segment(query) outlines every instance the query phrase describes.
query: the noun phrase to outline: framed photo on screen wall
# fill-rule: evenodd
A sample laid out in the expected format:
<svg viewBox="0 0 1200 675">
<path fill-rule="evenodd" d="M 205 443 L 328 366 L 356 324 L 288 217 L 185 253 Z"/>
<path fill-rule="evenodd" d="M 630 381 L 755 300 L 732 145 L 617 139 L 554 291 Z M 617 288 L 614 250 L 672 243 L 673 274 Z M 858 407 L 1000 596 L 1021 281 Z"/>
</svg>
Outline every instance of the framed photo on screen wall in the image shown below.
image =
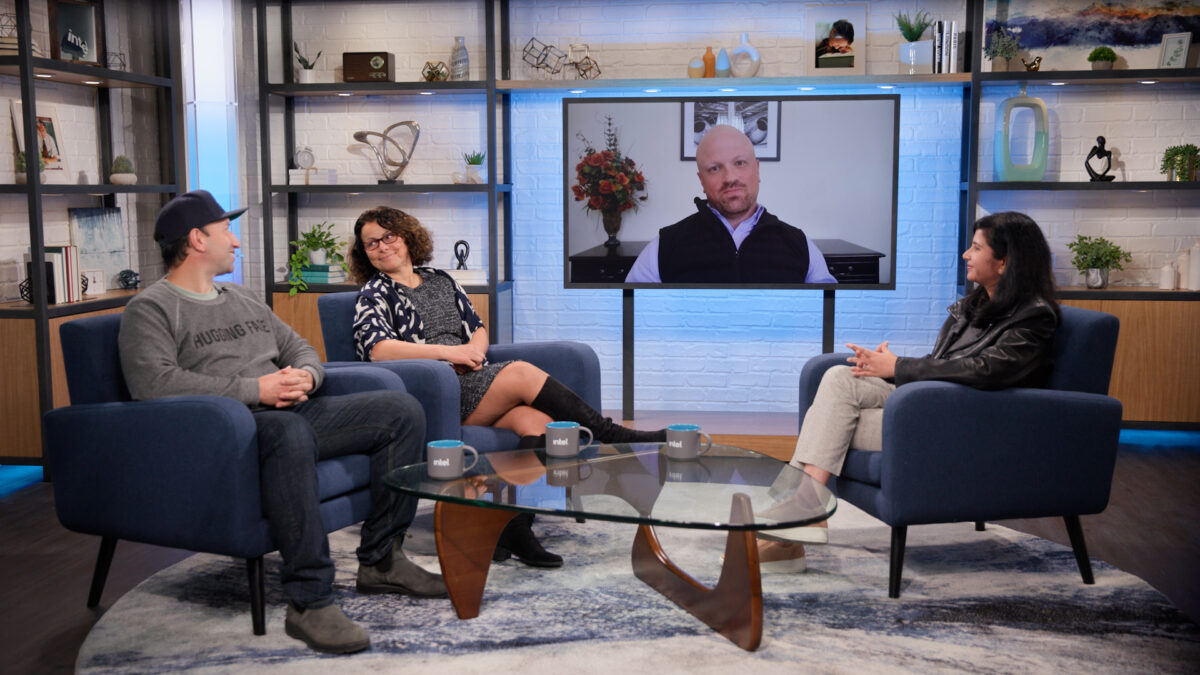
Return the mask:
<svg viewBox="0 0 1200 675">
<path fill-rule="evenodd" d="M 849 3 L 838 5 L 824 5 L 812 4 L 806 5 L 805 12 L 807 75 L 864 75 L 867 50 L 867 5 L 863 3 Z"/>
<path fill-rule="evenodd" d="M 97 66 L 104 66 L 103 49 L 103 9 L 101 0 L 48 0 L 51 58 Z"/>
<path fill-rule="evenodd" d="M 681 102 L 681 161 L 694 160 L 700 140 L 713 126 L 724 124 L 742 129 L 753 145 L 756 158 L 762 161 L 780 161 L 779 141 L 780 137 L 780 102 L 776 100 L 702 100 Z"/>
</svg>

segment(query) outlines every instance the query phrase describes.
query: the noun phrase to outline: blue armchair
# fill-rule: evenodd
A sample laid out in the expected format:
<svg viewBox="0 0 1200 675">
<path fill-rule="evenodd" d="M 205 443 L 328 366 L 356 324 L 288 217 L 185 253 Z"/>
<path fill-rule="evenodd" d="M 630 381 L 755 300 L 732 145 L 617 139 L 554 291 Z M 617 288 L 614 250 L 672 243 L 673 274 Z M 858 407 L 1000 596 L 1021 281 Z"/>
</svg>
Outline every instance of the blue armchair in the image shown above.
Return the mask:
<svg viewBox="0 0 1200 675">
<path fill-rule="evenodd" d="M 103 537 L 87 604 L 94 608 L 99 602 L 118 539 L 244 558 L 247 562 L 253 633 L 265 634 L 262 557 L 275 549 L 261 508 L 256 427 L 248 407 L 239 401 L 219 396 L 189 396 L 132 402 L 122 374 L 117 343 L 120 314 L 74 319 L 59 328 L 72 404 L 45 414 L 46 442 L 58 517 L 67 529 Z M 322 514 L 327 532 L 364 520 L 369 510 L 369 457 L 352 455 L 319 462 L 317 467 Z M 397 376 L 384 370 L 359 367 L 328 373 L 319 395 L 333 395 L 380 389 L 406 390 Z"/>
<path fill-rule="evenodd" d="M 519 439 L 512 431 L 491 427 L 462 425 L 459 415 L 459 382 L 451 366 L 445 362 L 423 359 L 407 359 L 369 363 L 399 375 L 411 393 L 419 400 L 426 412 L 427 440 L 460 439 L 483 452 L 514 449 Z M 497 345 L 492 345 L 486 354 L 491 361 L 520 359 L 536 365 L 577 393 L 596 410 L 601 410 L 600 363 L 594 351 L 583 343 L 560 341 Z M 348 365 L 367 365 L 358 361 L 353 336 L 356 292 L 340 292 L 323 295 L 317 300 L 328 368 L 334 369 Z"/>
<path fill-rule="evenodd" d="M 1118 320 L 1109 314 L 1062 306 L 1062 322 L 1055 336 L 1053 373 L 1046 389 L 1016 388 L 998 391 L 983 391 L 961 385 L 937 381 L 914 382 L 898 387 L 883 409 L 882 452 L 851 449 L 833 486 L 840 497 L 892 526 L 889 597 L 899 597 L 907 526 L 920 524 L 974 521 L 979 530 L 987 520 L 1063 516 L 1084 583 L 1094 583 L 1079 516 L 1098 513 L 1107 507 L 1118 443 L 1122 408 L 1120 402 L 1107 396 L 1118 331 Z M 845 364 L 849 354 L 824 354 L 807 362 L 800 377 L 800 425 L 826 369 Z"/>
</svg>

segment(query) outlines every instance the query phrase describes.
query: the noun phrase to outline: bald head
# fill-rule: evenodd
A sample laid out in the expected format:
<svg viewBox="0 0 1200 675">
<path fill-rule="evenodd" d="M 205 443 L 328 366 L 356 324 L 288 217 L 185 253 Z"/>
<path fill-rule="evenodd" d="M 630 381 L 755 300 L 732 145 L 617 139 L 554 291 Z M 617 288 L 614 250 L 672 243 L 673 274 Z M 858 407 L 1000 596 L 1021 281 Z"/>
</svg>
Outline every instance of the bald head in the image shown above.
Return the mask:
<svg viewBox="0 0 1200 675">
<path fill-rule="evenodd" d="M 742 131 L 727 125 L 717 125 L 705 134 L 697 148 L 696 158 L 699 178 L 710 205 L 725 217 L 734 228 L 756 211 L 759 186 L 759 166 L 751 141 Z"/>
</svg>

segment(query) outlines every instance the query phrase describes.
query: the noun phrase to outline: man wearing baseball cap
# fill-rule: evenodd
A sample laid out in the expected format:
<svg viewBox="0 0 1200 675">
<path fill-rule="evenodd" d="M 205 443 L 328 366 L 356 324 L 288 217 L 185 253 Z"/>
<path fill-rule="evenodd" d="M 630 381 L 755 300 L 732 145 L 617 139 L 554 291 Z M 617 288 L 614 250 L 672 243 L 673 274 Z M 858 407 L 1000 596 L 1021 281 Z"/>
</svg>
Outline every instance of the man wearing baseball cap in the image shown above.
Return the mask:
<svg viewBox="0 0 1200 675">
<path fill-rule="evenodd" d="M 407 559 L 400 546 L 416 510 L 416 499 L 384 488 L 381 477 L 389 468 L 420 462 L 425 428 L 423 409 L 411 395 L 396 391 L 376 391 L 340 396 L 311 396 L 321 385 L 325 373 L 315 350 L 241 285 L 213 281 L 215 276 L 231 272 L 239 242 L 229 225 L 247 209 L 224 210 L 207 191 L 198 190 L 174 197 L 158 214 L 154 233 L 168 270 L 166 276 L 133 298 L 123 312 L 119 340 L 122 367 L 132 398 L 139 400 L 188 395 L 219 395 L 237 399 L 251 408 L 257 424 L 263 509 L 283 561 L 281 580 L 288 602 L 285 631 L 320 652 L 349 653 L 370 647 L 368 634 L 333 603 L 334 568 L 319 511 L 315 460 L 350 454 L 370 455 L 372 508 L 361 529 L 357 589 L 366 593 L 398 593 L 423 597 L 445 597 L 443 580 Z"/>
</svg>

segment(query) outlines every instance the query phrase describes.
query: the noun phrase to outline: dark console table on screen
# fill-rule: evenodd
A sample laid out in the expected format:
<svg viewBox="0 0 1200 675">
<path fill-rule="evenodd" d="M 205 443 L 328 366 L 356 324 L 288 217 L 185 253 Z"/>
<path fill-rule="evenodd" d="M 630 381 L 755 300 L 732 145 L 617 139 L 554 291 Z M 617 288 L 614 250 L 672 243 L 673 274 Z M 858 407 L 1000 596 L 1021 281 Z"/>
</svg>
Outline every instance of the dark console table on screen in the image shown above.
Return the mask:
<svg viewBox="0 0 1200 675">
<path fill-rule="evenodd" d="M 620 246 L 611 248 L 599 245 L 570 256 L 570 282 L 575 283 L 623 283 L 631 267 L 648 242 L 638 241 L 634 242 L 622 242 Z M 831 274 L 839 283 L 854 284 L 875 284 L 879 282 L 879 261 L 885 254 L 839 239 L 814 239 L 814 243 L 821 250 Z"/>
<path fill-rule="evenodd" d="M 879 284 L 879 261 L 885 254 L 839 239 L 814 239 L 813 241 L 824 257 L 830 273 L 839 283 L 854 284 Z"/>
<path fill-rule="evenodd" d="M 637 257 L 649 242 L 643 241 L 623 242 L 618 247 L 608 248 L 602 244 L 582 251 L 569 257 L 570 268 L 570 282 L 575 283 L 623 283 Z"/>
</svg>

